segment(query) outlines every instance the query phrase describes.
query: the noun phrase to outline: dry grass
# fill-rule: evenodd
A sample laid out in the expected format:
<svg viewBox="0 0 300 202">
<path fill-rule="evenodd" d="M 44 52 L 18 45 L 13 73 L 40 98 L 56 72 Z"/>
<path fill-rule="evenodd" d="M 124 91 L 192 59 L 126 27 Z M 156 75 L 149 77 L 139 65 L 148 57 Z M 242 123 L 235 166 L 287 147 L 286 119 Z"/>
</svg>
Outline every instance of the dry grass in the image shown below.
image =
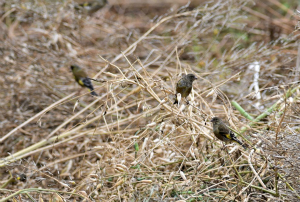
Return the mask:
<svg viewBox="0 0 300 202">
<path fill-rule="evenodd" d="M 276 0 L 250 2 L 231 0 L 199 3 L 199 7 L 177 5 L 176 11 L 163 6 L 160 10 L 142 7 L 129 9 L 113 3 L 91 16 L 79 14 L 72 1 L 58 2 L 29 2 L 12 1 L 2 5 L 0 33 L 1 55 L 0 83 L 1 87 L 0 117 L 1 185 L 8 181 L 9 173 L 26 173 L 27 181 L 8 185 L 0 189 L 1 201 L 6 197 L 22 201 L 46 200 L 63 198 L 68 201 L 124 201 L 264 201 L 268 199 L 276 201 L 299 201 L 299 117 L 300 111 L 298 86 L 300 53 L 298 53 L 299 27 L 295 26 L 300 15 L 294 14 L 297 2 L 291 0 L 285 5 Z M 250 147 L 246 150 L 235 144 L 225 146 L 213 137 L 210 119 L 215 116 L 219 116 L 228 121 L 230 125 Z M 173 105 L 174 87 L 181 74 L 192 72 L 200 78 L 194 84 L 194 90 L 189 98 L 191 105 Z M 75 63 L 86 68 L 89 74 L 99 81 L 93 83 L 100 98 L 94 98 L 74 82 L 68 66 Z M 243 115 L 241 109 L 231 101 L 235 101 L 247 112 Z M 255 70 L 256 61 L 260 68 Z"/>
</svg>

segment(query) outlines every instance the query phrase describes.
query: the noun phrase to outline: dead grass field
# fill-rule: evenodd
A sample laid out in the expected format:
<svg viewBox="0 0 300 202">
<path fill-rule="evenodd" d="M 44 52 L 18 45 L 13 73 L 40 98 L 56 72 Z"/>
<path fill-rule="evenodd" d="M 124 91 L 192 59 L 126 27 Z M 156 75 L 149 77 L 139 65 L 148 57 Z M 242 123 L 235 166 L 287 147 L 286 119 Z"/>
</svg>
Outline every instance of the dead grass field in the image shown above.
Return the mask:
<svg viewBox="0 0 300 202">
<path fill-rule="evenodd" d="M 61 1 L 23 1 L 12 0 L 0 3 L 0 87 L 0 170 L 1 175 L 0 202 L 5 201 L 300 201 L 299 161 L 300 155 L 300 97 L 299 81 L 300 61 L 299 28 L 300 8 L 296 0 L 284 1 L 275 0 L 257 1 L 230 0 L 226 1 L 194 1 L 189 5 L 184 1 L 150 1 L 146 3 L 129 0 L 120 2 L 113 1 L 90 16 L 76 9 L 76 3 L 71 0 Z M 210 120 L 215 116 L 222 117 L 236 133 L 239 139 L 248 144 L 247 150 L 233 143 L 226 146 L 214 137 Z M 183 99 L 180 106 L 173 105 L 176 83 L 183 73 L 195 73 L 199 79 L 194 82 L 193 91 L 189 97 L 189 106 Z M 89 75 L 98 81 L 92 82 L 99 97 L 92 97 L 87 90 L 75 83 L 70 68 L 70 64 L 77 64 L 85 68 Z M 26 182 L 8 183 L 10 175 L 23 174 L 27 176 Z"/>
</svg>

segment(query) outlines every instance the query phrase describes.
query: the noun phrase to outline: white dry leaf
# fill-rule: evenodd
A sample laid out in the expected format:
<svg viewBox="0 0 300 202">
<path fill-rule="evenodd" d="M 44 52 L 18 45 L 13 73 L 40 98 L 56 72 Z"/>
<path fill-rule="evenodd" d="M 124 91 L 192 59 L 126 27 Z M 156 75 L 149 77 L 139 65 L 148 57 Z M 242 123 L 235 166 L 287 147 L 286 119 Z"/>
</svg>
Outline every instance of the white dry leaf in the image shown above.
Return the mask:
<svg viewBox="0 0 300 202">
<path fill-rule="evenodd" d="M 59 195 L 60 194 L 54 193 L 51 198 L 51 201 L 62 202 L 66 201 Z"/>
<path fill-rule="evenodd" d="M 162 133 L 165 125 L 165 122 L 162 122 L 160 126 L 159 132 Z"/>
<path fill-rule="evenodd" d="M 179 93 L 177 93 L 177 97 L 178 105 L 180 104 L 181 98 L 181 94 Z"/>
<path fill-rule="evenodd" d="M 154 154 L 153 151 L 150 153 L 149 159 L 151 160 L 152 159 Z"/>
<path fill-rule="evenodd" d="M 196 159 L 195 153 L 193 148 L 191 146 L 190 151 L 190 153 L 194 160 L 195 159 Z"/>
<path fill-rule="evenodd" d="M 8 62 L 8 63 L 15 64 L 15 61 L 11 59 L 10 58 L 9 56 L 5 56 L 4 59 L 4 60 Z"/>
<path fill-rule="evenodd" d="M 69 52 L 70 57 L 76 57 L 77 55 L 77 51 L 74 49 L 73 49 L 72 45 L 68 42 L 67 41 L 66 45 Z"/>
<path fill-rule="evenodd" d="M 225 179 L 229 179 L 230 177 L 230 175 L 223 175 L 222 178 Z"/>
<path fill-rule="evenodd" d="M 234 152 L 238 147 L 237 145 L 233 147 L 228 153 L 230 154 Z"/>
<path fill-rule="evenodd" d="M 117 164 L 115 168 L 116 171 L 119 172 L 124 172 L 128 170 L 128 169 L 125 165 L 121 164 Z"/>
<path fill-rule="evenodd" d="M 171 162 L 171 159 L 175 157 L 176 153 L 174 152 L 172 152 L 169 157 L 169 158 Z"/>
<path fill-rule="evenodd" d="M 179 111 L 183 111 L 184 110 L 186 106 L 183 104 L 182 104 L 179 109 Z"/>
<path fill-rule="evenodd" d="M 213 89 L 205 96 L 208 97 L 214 94 L 214 89 Z"/>
<path fill-rule="evenodd" d="M 108 76 L 114 77 L 115 78 L 120 77 L 116 74 L 115 74 L 108 72 L 102 72 Z"/>
<path fill-rule="evenodd" d="M 71 188 L 70 187 L 68 184 L 62 182 L 60 182 L 61 185 L 67 188 Z"/>
<path fill-rule="evenodd" d="M 22 48 L 23 46 L 22 51 L 24 53 L 29 54 L 29 51 L 27 47 L 29 46 L 25 43 L 22 43 Z"/>
<path fill-rule="evenodd" d="M 289 97 L 287 100 L 288 103 L 293 103 L 294 102 L 294 98 L 293 97 Z"/>
<path fill-rule="evenodd" d="M 163 99 L 160 103 L 160 105 L 161 105 L 167 102 L 168 98 L 167 97 Z"/>
<path fill-rule="evenodd" d="M 142 180 L 137 182 L 140 183 L 151 184 L 152 182 L 152 180 Z"/>
<path fill-rule="evenodd" d="M 155 143 L 156 143 L 160 141 L 160 140 L 161 139 L 157 138 L 152 141 Z"/>
<path fill-rule="evenodd" d="M 191 100 L 189 101 L 192 103 L 194 103 L 195 98 L 194 100 L 195 96 L 195 92 L 193 88 L 192 91 L 190 95 Z"/>
<path fill-rule="evenodd" d="M 144 140 L 141 150 L 142 151 L 144 151 L 147 145 L 148 139 L 150 138 L 146 137 Z"/>
<path fill-rule="evenodd" d="M 90 177 L 89 180 L 92 182 L 97 182 L 98 180 L 99 179 L 95 178 Z"/>
<path fill-rule="evenodd" d="M 214 103 L 216 101 L 217 97 L 218 94 L 214 91 L 213 98 L 211 103 Z"/>
<path fill-rule="evenodd" d="M 254 73 L 253 83 L 250 85 L 249 90 L 250 92 L 254 87 L 255 95 L 256 99 L 260 100 L 261 99 L 261 95 L 259 89 L 259 77 L 260 69 L 260 65 L 258 61 L 254 61 L 256 62 L 251 63 L 248 68 L 251 70 L 252 70 L 256 73 Z"/>
<path fill-rule="evenodd" d="M 52 32 L 50 35 L 51 39 L 50 37 L 50 43 L 54 45 L 57 44 L 57 43 L 60 39 L 62 36 L 56 32 Z"/>
<path fill-rule="evenodd" d="M 87 193 L 84 191 L 79 191 L 78 194 L 80 194 L 86 197 L 88 197 Z"/>
<path fill-rule="evenodd" d="M 145 103 L 142 108 L 144 112 L 145 111 L 148 111 L 151 107 L 146 103 Z"/>
<path fill-rule="evenodd" d="M 93 173 L 88 176 L 91 178 L 98 178 L 98 175 Z"/>
<path fill-rule="evenodd" d="M 185 175 L 181 170 L 179 173 L 183 180 L 186 181 L 187 179 Z"/>
<path fill-rule="evenodd" d="M 171 172 L 169 176 L 169 181 L 171 181 L 175 173 L 173 172 Z"/>
<path fill-rule="evenodd" d="M 169 161 L 171 160 L 164 158 L 159 158 L 161 157 L 157 158 L 158 159 L 163 162 L 166 163 L 171 163 L 173 161 Z"/>
<path fill-rule="evenodd" d="M 152 123 L 146 125 L 146 127 L 152 127 L 156 125 L 157 123 L 156 122 L 152 122 Z"/>
<path fill-rule="evenodd" d="M 73 110 L 73 114 L 74 112 L 77 107 L 79 103 L 79 101 L 78 99 L 74 105 Z"/>
<path fill-rule="evenodd" d="M 71 159 L 68 163 L 67 168 L 65 172 L 66 173 L 67 173 L 72 169 L 73 165 L 73 161 Z"/>
<path fill-rule="evenodd" d="M 31 87 L 33 85 L 28 81 L 26 79 L 25 84 L 26 86 Z"/>
<path fill-rule="evenodd" d="M 96 146 L 93 148 L 99 150 L 97 149 L 101 150 L 99 149 L 104 149 L 106 147 L 102 146 Z"/>
<path fill-rule="evenodd" d="M 142 102 L 140 100 L 137 104 L 137 108 L 139 109 Z"/>
<path fill-rule="evenodd" d="M 95 155 L 100 159 L 102 159 L 102 155 L 97 152 L 95 152 Z"/>
<path fill-rule="evenodd" d="M 136 161 L 134 161 L 129 164 L 131 165 L 135 165 L 139 162 Z"/>
<path fill-rule="evenodd" d="M 102 183 L 100 183 L 96 186 L 96 190 L 98 190 L 102 187 Z"/>
<path fill-rule="evenodd" d="M 37 120 L 39 121 L 37 122 L 40 128 L 41 126 L 42 128 L 42 124 L 41 120 Z"/>
</svg>

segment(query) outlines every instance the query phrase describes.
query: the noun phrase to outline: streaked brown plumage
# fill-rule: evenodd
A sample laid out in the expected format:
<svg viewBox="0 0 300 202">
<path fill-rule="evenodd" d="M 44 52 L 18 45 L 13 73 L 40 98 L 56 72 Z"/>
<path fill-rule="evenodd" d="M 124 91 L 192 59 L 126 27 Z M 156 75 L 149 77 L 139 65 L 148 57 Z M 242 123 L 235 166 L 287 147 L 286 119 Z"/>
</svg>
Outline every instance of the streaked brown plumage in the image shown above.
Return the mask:
<svg viewBox="0 0 300 202">
<path fill-rule="evenodd" d="M 220 140 L 225 142 L 229 142 L 233 141 L 236 142 L 241 145 L 245 148 L 247 148 L 246 147 L 242 142 L 238 140 L 234 133 L 228 128 L 222 120 L 221 118 L 217 117 L 213 117 L 211 121 L 213 124 L 213 131 L 216 137 Z"/>
<path fill-rule="evenodd" d="M 186 98 L 190 93 L 192 89 L 192 87 L 193 81 L 197 79 L 197 77 L 193 74 L 186 74 L 188 75 L 184 75 L 177 83 L 176 88 L 175 100 L 174 104 L 178 104 L 177 94 L 180 93 L 182 98 Z"/>
</svg>

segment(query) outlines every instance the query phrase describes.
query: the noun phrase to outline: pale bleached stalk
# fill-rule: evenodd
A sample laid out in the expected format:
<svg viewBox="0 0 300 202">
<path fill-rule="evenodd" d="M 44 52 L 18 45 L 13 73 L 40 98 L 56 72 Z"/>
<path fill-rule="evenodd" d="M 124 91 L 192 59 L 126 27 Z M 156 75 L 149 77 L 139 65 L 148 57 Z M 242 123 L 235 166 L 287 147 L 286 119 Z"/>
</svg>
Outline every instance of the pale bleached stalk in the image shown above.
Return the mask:
<svg viewBox="0 0 300 202">
<path fill-rule="evenodd" d="M 101 114 L 88 121 L 84 124 L 80 125 L 77 127 L 67 132 L 61 134 L 61 135 L 53 137 L 48 140 L 43 140 L 33 145 L 28 147 L 9 156 L 0 160 L 0 167 L 2 167 L 8 164 L 25 157 L 28 156 L 28 153 L 37 149 L 47 144 L 55 142 L 69 136 L 70 135 L 78 131 L 83 128 L 87 125 L 94 122 L 103 116 L 102 114 Z M 143 114 L 138 114 L 119 121 L 119 124 L 123 124 L 135 118 L 143 116 Z M 116 123 L 112 123 L 101 127 L 112 127 L 116 126 Z M 150 112 L 154 109 L 150 110 L 148 111 Z"/>
<path fill-rule="evenodd" d="M 204 9 L 196 9 L 192 11 L 189 11 L 173 15 L 166 17 L 162 19 L 157 23 L 153 26 L 144 34 L 135 42 L 132 44 L 124 51 L 120 54 L 115 57 L 111 62 L 112 63 L 116 62 L 117 61 L 124 55 L 128 54 L 128 53 L 136 48 L 138 43 L 139 43 L 143 40 L 152 32 L 158 27 L 165 22 L 166 22 L 174 18 L 182 17 L 187 16 L 192 16 L 192 15 L 200 12 L 206 10 Z M 100 71 L 95 77 L 97 78 L 100 75 Z M 214 8 L 215 7 L 210 8 L 213 10 Z"/>
<path fill-rule="evenodd" d="M 264 184 L 262 180 L 254 168 L 251 161 L 251 157 L 254 151 L 254 149 L 252 149 L 249 154 L 248 159 L 249 166 L 254 174 L 255 176 L 258 180 L 262 187 L 266 189 L 267 188 L 265 184 Z M 253 180 L 254 182 L 255 177 Z M 252 184 L 251 182 L 250 184 Z"/>
<path fill-rule="evenodd" d="M 88 109 L 104 97 L 103 95 L 102 97 L 100 97 L 95 100 L 87 106 L 77 113 L 70 118 L 68 119 L 60 125 L 50 133 L 47 137 L 47 139 L 48 139 L 54 135 L 59 130 L 69 123 L 77 117 Z"/>
<path fill-rule="evenodd" d="M 76 94 L 74 93 L 71 94 L 63 98 L 52 104 L 37 114 L 21 124 L 21 125 L 18 126 L 12 130 L 0 139 L 0 143 L 1 143 L 11 135 L 15 132 L 29 123 L 38 117 L 42 115 L 50 110 L 56 106 L 60 104 L 66 100 L 67 100 L 72 97 L 72 96 Z"/>
</svg>

